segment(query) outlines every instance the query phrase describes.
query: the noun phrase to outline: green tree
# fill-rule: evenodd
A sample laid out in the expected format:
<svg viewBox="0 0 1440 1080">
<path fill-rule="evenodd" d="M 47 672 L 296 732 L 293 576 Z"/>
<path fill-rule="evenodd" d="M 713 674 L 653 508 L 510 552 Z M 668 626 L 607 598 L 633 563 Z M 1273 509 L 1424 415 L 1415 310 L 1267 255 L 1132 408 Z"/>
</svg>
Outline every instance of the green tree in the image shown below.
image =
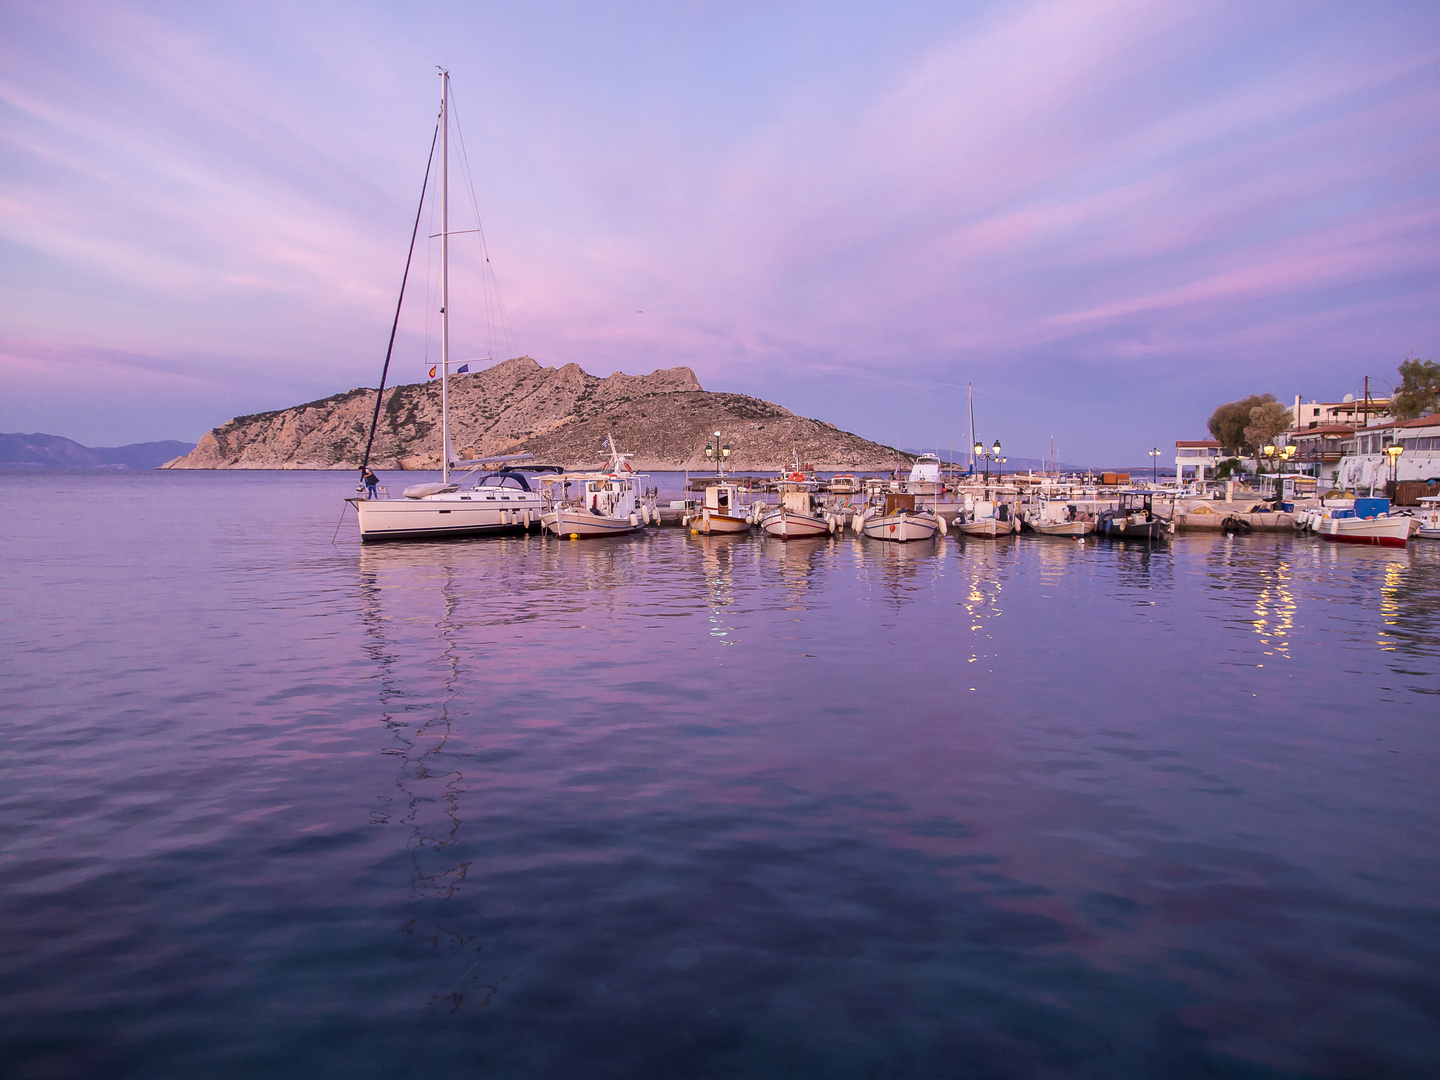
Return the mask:
<svg viewBox="0 0 1440 1080">
<path fill-rule="evenodd" d="M 1246 441 L 1245 430 L 1251 423 L 1251 409 L 1277 402 L 1273 394 L 1255 395 L 1219 406 L 1208 420 L 1208 429 L 1214 439 L 1220 442 L 1227 453 L 1236 454 L 1254 448 Z"/>
<path fill-rule="evenodd" d="M 1289 429 L 1293 421 L 1292 413 L 1277 402 L 1272 400 L 1250 409 L 1249 422 L 1243 432 L 1244 441 L 1255 457 L 1258 471 L 1260 471 L 1260 451 L 1262 447 L 1274 443 L 1277 436 Z"/>
<path fill-rule="evenodd" d="M 1392 409 L 1399 419 L 1411 419 L 1436 412 L 1440 405 L 1440 366 L 1432 361 L 1413 358 L 1400 363 L 1398 371 L 1402 379 L 1393 396 Z"/>
</svg>

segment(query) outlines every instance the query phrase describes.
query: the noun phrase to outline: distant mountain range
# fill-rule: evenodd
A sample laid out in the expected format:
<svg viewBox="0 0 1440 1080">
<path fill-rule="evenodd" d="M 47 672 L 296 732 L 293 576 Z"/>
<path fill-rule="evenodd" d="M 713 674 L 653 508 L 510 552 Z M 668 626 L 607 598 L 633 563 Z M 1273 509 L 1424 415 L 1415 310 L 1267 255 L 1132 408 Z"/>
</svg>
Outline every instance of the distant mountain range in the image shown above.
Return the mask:
<svg viewBox="0 0 1440 1080">
<path fill-rule="evenodd" d="M 0 433 L 0 469 L 67 468 L 153 469 L 176 457 L 190 452 L 196 444 L 175 440 L 168 440 L 131 444 L 125 446 L 92 448 L 63 437 L 45 434 Z"/>
<path fill-rule="evenodd" d="M 1130 473 L 1138 479 L 1152 471 L 1151 464 L 1132 466 L 1118 466 L 1111 464 L 1081 466 L 1057 460 L 1054 465 L 1055 471 L 1064 474 L 1109 471 Z M 1003 468 L 1006 474 L 1032 470 L 1039 473 L 1050 467 L 1048 459 L 1008 456 Z M 962 470 L 968 466 L 969 455 L 957 447 L 954 460 L 956 467 Z M 937 453 L 948 467 L 949 462 L 946 449 L 924 451 L 907 447 L 904 452 L 914 455 L 923 452 Z M 1174 476 L 1173 458 L 1168 468 L 1162 460 L 1157 473 L 1161 476 Z M 977 471 L 983 473 L 986 464 L 981 458 L 976 464 Z M 990 466 L 992 474 L 997 470 L 993 461 Z"/>
</svg>

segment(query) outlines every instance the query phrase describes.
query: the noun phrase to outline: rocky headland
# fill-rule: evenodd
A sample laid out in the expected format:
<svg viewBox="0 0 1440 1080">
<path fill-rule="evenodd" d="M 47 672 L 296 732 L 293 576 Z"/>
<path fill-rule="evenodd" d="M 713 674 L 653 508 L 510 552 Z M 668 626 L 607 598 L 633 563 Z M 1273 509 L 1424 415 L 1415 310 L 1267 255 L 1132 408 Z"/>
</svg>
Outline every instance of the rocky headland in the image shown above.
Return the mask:
<svg viewBox="0 0 1440 1080">
<path fill-rule="evenodd" d="M 457 458 L 481 458 L 529 451 L 540 462 L 586 469 L 602 462 L 604 436 L 611 432 L 622 450 L 634 452 L 633 465 L 644 470 L 704 470 L 706 438 L 718 430 L 732 450 L 731 465 L 739 471 L 776 469 L 796 459 L 820 469 L 868 471 L 889 469 L 909 456 L 752 396 L 705 391 L 687 366 L 664 369 L 640 377 L 616 373 L 601 379 L 571 363 L 559 368 L 544 367 L 526 355 L 450 380 L 450 430 Z M 375 389 L 359 388 L 283 410 L 233 418 L 203 436 L 194 450 L 161 466 L 178 469 L 358 469 L 374 411 Z M 370 463 L 377 469 L 431 470 L 440 468 L 440 383 L 436 380 L 386 389 Z"/>
</svg>

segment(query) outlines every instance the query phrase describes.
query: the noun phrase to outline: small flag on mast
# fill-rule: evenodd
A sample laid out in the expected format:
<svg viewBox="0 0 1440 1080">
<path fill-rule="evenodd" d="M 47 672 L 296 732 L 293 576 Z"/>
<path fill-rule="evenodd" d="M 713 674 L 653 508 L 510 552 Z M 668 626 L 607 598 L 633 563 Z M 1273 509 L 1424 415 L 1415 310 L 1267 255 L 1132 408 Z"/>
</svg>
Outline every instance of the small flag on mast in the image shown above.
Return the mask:
<svg viewBox="0 0 1440 1080">
<path fill-rule="evenodd" d="M 432 367 L 429 372 L 429 377 L 433 379 L 436 375 L 438 369 L 438 365 Z"/>
<path fill-rule="evenodd" d="M 468 373 L 469 371 L 468 363 L 460 366 L 457 370 L 456 374 Z"/>
</svg>

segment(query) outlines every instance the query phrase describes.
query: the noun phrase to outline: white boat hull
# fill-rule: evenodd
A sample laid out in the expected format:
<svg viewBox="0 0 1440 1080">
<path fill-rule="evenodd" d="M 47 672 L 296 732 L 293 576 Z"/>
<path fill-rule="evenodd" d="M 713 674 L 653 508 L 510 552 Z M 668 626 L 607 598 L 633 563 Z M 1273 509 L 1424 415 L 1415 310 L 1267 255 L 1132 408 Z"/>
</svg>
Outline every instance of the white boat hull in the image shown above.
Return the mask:
<svg viewBox="0 0 1440 1080">
<path fill-rule="evenodd" d="M 442 499 L 368 500 L 348 499 L 356 508 L 362 542 L 485 534 L 524 530 L 538 524 L 544 508 L 538 499 L 504 501 L 453 496 Z"/>
<path fill-rule="evenodd" d="M 555 535 L 563 538 L 580 539 L 620 535 L 638 531 L 645 526 L 637 514 L 622 518 L 597 515 L 584 510 L 566 507 L 546 514 L 541 519 L 543 527 Z"/>
<path fill-rule="evenodd" d="M 1093 522 L 1087 521 L 1075 521 L 1071 522 L 1030 522 L 1031 528 L 1042 535 L 1066 537 L 1081 537 L 1094 532 L 1095 527 Z"/>
<path fill-rule="evenodd" d="M 718 512 L 703 508 L 701 514 L 691 519 L 689 524 L 692 532 L 702 535 L 732 535 L 748 531 L 753 524 L 746 518 Z"/>
<path fill-rule="evenodd" d="M 966 535 L 990 538 L 1011 534 L 1014 530 L 1015 521 L 1003 521 L 993 518 L 988 518 L 977 521 L 961 522 L 961 531 Z"/>
<path fill-rule="evenodd" d="M 933 539 L 939 529 L 939 522 L 932 514 L 894 514 L 865 520 L 862 527 L 863 535 L 871 539 L 894 542 L 909 542 Z"/>
<path fill-rule="evenodd" d="M 786 540 L 830 535 L 832 525 L 827 520 L 784 508 L 779 508 L 768 513 L 761 520 L 761 528 L 769 535 Z"/>
<path fill-rule="evenodd" d="M 1393 515 L 1384 517 L 1366 518 L 1328 518 L 1321 521 L 1318 533 L 1327 541 L 1359 544 L 1404 547 L 1410 534 L 1412 520 L 1409 516 Z"/>
</svg>

